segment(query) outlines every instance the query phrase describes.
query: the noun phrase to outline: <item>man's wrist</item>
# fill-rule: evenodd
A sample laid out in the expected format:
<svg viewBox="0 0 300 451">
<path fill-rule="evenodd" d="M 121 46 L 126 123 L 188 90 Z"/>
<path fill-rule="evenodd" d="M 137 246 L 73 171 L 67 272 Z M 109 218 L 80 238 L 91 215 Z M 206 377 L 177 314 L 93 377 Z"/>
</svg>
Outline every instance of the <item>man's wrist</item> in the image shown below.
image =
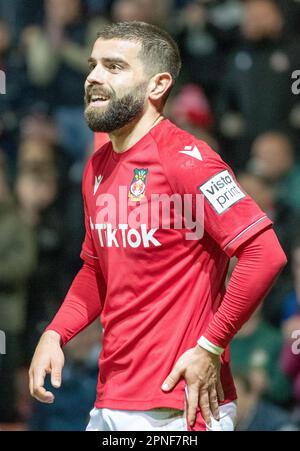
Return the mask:
<svg viewBox="0 0 300 451">
<path fill-rule="evenodd" d="M 218 346 L 212 343 L 203 336 L 201 336 L 197 342 L 198 345 L 202 348 L 214 354 L 219 356 L 220 355 L 224 352 L 224 348 Z"/>
<path fill-rule="evenodd" d="M 61 347 L 62 342 L 62 338 L 60 334 L 54 330 L 48 329 L 43 334 L 41 338 L 43 338 L 47 340 L 53 341 L 57 342 Z"/>
</svg>

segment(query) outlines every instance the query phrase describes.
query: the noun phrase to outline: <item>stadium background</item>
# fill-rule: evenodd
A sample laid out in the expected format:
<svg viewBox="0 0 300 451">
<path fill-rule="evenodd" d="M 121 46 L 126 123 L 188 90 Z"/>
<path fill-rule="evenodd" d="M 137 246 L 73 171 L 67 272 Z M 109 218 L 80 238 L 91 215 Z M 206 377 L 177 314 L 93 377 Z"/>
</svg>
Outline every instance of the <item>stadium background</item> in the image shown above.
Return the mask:
<svg viewBox="0 0 300 451">
<path fill-rule="evenodd" d="M 165 112 L 175 123 L 209 142 L 235 170 L 241 183 L 273 220 L 275 229 L 290 261 L 262 307 L 232 342 L 232 362 L 240 398 L 238 430 L 300 428 L 300 354 L 292 353 L 293 331 L 300 330 L 300 230 L 298 226 L 300 211 L 300 168 L 299 164 L 300 108 L 299 86 L 291 75 L 300 68 L 300 2 L 296 0 L 273 1 L 269 0 L 163 0 L 0 0 L 0 69 L 6 73 L 6 95 L 0 95 L 0 328 L 6 334 L 7 355 L 0 355 L 0 429 L 67 430 L 83 430 L 94 399 L 101 334 L 97 323 L 72 341 L 66 348 L 67 361 L 64 371 L 64 381 L 53 406 L 44 406 L 30 400 L 27 385 L 28 365 L 39 336 L 60 305 L 69 286 L 81 263 L 79 257 L 83 233 L 81 195 L 81 176 L 86 159 L 95 147 L 94 138 L 83 121 L 83 86 L 87 71 L 87 60 L 97 32 L 109 21 L 144 20 L 164 27 L 177 39 L 183 58 L 182 74 Z M 97 146 L 105 137 L 98 135 Z"/>
</svg>

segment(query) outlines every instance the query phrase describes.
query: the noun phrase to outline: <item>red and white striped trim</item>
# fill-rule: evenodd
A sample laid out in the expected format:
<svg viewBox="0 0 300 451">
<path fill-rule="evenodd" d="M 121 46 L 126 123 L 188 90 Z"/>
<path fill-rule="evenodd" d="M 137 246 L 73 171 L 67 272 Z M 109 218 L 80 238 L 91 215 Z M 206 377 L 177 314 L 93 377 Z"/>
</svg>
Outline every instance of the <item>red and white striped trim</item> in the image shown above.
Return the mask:
<svg viewBox="0 0 300 451">
<path fill-rule="evenodd" d="M 82 251 L 82 254 L 90 258 L 98 260 L 100 258 L 90 255 L 84 251 Z"/>
<path fill-rule="evenodd" d="M 241 236 L 242 236 L 258 224 L 264 220 L 267 219 L 267 216 L 263 216 L 256 221 L 241 232 L 234 238 L 225 246 L 224 250 L 231 246 L 235 241 L 239 240 Z"/>
</svg>

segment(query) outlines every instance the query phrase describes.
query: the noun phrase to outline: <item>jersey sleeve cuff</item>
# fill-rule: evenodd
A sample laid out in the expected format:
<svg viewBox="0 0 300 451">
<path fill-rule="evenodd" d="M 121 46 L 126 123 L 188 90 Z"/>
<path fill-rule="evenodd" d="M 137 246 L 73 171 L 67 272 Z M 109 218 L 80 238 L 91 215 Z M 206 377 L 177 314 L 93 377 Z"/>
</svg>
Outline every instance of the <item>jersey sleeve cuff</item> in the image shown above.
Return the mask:
<svg viewBox="0 0 300 451">
<path fill-rule="evenodd" d="M 250 225 L 235 236 L 224 248 L 224 250 L 229 257 L 232 257 L 240 246 L 259 232 L 269 227 L 273 224 L 271 220 L 265 215 L 256 220 Z"/>
<path fill-rule="evenodd" d="M 50 331 L 54 331 L 55 332 L 59 335 L 60 335 L 60 344 L 61 346 L 65 346 L 68 342 L 68 340 L 66 336 L 64 334 L 62 330 L 58 327 L 53 326 L 51 322 L 45 329 L 44 332 Z"/>
<path fill-rule="evenodd" d="M 82 249 L 80 254 L 80 258 L 84 261 L 89 262 L 94 262 L 98 260 L 99 260 L 98 257 L 95 256 L 90 253 L 87 252 L 83 249 Z"/>
<path fill-rule="evenodd" d="M 212 353 L 216 355 L 220 355 L 224 352 L 224 348 L 215 345 L 208 340 L 203 336 L 201 336 L 197 342 L 198 345 L 203 348 Z"/>
</svg>

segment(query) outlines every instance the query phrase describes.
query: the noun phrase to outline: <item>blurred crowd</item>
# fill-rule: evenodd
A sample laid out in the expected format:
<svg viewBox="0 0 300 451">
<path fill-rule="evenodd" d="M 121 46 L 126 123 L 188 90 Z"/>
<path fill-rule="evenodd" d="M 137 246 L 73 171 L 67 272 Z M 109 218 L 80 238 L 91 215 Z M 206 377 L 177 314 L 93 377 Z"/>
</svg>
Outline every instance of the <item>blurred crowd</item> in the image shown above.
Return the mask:
<svg viewBox="0 0 300 451">
<path fill-rule="evenodd" d="M 231 346 L 232 364 L 239 395 L 239 412 L 237 428 L 241 430 L 291 430 L 300 428 L 300 340 L 300 270 L 300 96 L 292 91 L 292 74 L 300 68 L 300 0 L 9 0 L 0 0 L 0 69 L 6 73 L 6 95 L 0 95 L 0 328 L 6 333 L 6 355 L 0 355 L 0 429 L 13 428 L 40 430 L 83 430 L 95 396 L 98 354 L 101 348 L 101 332 L 98 321 L 66 346 L 67 360 L 62 388 L 56 393 L 56 402 L 51 406 L 38 405 L 30 400 L 27 387 L 28 366 L 39 336 L 62 302 L 72 280 L 81 265 L 79 256 L 84 233 L 81 197 L 81 177 L 85 162 L 95 147 L 95 139 L 83 120 L 83 87 L 87 71 L 87 60 L 98 31 L 111 21 L 140 20 L 156 24 L 168 30 L 179 44 L 183 60 L 182 74 L 166 108 L 166 115 L 177 124 L 210 144 L 234 169 L 241 184 L 273 221 L 279 239 L 289 259 L 289 263 L 261 307 L 237 335 Z"/>
</svg>

